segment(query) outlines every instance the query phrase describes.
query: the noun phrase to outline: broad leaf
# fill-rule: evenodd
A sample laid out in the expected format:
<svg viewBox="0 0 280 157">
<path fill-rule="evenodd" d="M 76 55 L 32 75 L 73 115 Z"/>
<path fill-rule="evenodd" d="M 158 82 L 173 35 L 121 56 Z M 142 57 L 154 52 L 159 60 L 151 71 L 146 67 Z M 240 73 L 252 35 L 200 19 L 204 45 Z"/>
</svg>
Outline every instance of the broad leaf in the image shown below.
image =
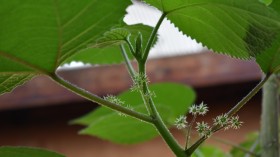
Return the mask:
<svg viewBox="0 0 280 157">
<path fill-rule="evenodd" d="M 66 157 L 62 155 L 61 155 L 57 153 L 42 149 L 35 148 L 23 147 L 0 147 L 0 156 L 3 157 Z"/>
<path fill-rule="evenodd" d="M 273 11 L 257 0 L 178 0 L 143 0 L 147 3 L 156 7 L 167 14 L 168 19 L 185 34 L 195 39 L 214 51 L 227 54 L 234 57 L 246 59 L 261 52 L 268 47 L 279 31 L 279 16 Z"/>
<path fill-rule="evenodd" d="M 73 121 L 72 123 L 86 125 L 88 125 L 88 127 L 80 132 L 86 134 L 97 136 L 103 139 L 109 140 L 118 143 L 127 144 L 136 143 L 148 140 L 158 135 L 156 129 L 151 125 L 140 121 L 130 117 L 121 116 L 117 113 L 101 106 L 100 108 L 80 118 Z M 168 126 L 172 126 L 175 120 L 179 115 L 183 115 L 187 110 L 188 106 L 192 104 L 195 98 L 194 91 L 189 87 L 181 85 L 170 83 L 163 83 L 151 85 L 151 91 L 153 91 L 157 94 L 154 100 L 157 107 L 165 122 Z M 127 91 L 118 96 L 118 97 L 135 110 L 141 112 L 146 113 L 146 110 L 142 102 L 141 96 L 136 92 L 131 92 Z"/>
<path fill-rule="evenodd" d="M 81 1 L 71 0 L 60 0 L 56 1 L 44 0 L 40 0 L 36 1 L 32 0 L 27 0 L 23 1 L 19 0 L 11 0 L 7 1 L 0 1 L 0 76 L 5 77 L 1 72 L 8 72 L 23 77 L 25 77 L 20 75 L 23 71 L 26 75 L 27 71 L 32 75 L 40 73 L 48 74 L 53 73 L 62 62 L 97 39 L 100 38 L 103 33 L 112 27 L 119 24 L 120 19 L 124 16 L 126 7 L 132 2 L 128 1 L 118 0 L 113 1 L 109 0 L 98 1 L 94 0 L 85 0 Z M 22 80 L 19 78 L 19 82 L 11 81 L 15 83 L 14 86 L 21 84 Z"/>
<path fill-rule="evenodd" d="M 217 147 L 205 146 L 201 146 L 203 147 L 198 148 L 191 157 L 232 157 L 228 154 L 227 154 L 218 148 Z"/>
<path fill-rule="evenodd" d="M 97 47 L 105 46 L 104 44 L 106 44 L 106 46 L 111 46 L 112 47 L 100 48 L 94 48 L 90 47 L 81 51 L 78 53 L 74 55 L 67 60 L 65 61 L 68 63 L 72 61 L 81 61 L 85 63 L 96 64 L 115 64 L 120 63 L 124 61 L 122 54 L 121 56 L 121 51 L 119 46 L 112 46 L 115 45 L 113 44 L 118 45 L 124 42 L 123 38 L 124 39 L 129 33 L 130 37 L 129 38 L 131 43 L 132 43 L 135 50 L 135 39 L 139 32 L 141 32 L 143 39 L 143 46 L 145 47 L 151 33 L 153 29 L 151 27 L 142 25 L 140 24 L 136 24 L 138 25 L 131 25 L 113 29 L 113 31 L 114 35 L 112 37 L 112 31 L 107 32 L 104 36 L 95 43 L 91 45 Z M 130 53 L 128 47 L 127 50 L 127 54 L 131 57 L 129 58 L 133 58 L 131 53 Z M 110 37 L 111 35 L 111 40 L 108 36 L 108 33 Z M 118 35 L 115 34 L 118 33 Z"/>
<path fill-rule="evenodd" d="M 262 53 L 256 57 L 258 63 L 263 71 L 263 72 L 267 73 L 271 73 L 278 72 L 280 69 L 280 35 L 278 35 L 276 39 L 275 39 L 270 47 L 266 49 L 264 53 Z M 280 14 L 280 2 L 277 0 L 275 0 L 270 6 L 273 8 Z M 279 20 L 280 22 L 280 19 Z M 280 26 L 279 27 L 280 29 Z"/>
</svg>

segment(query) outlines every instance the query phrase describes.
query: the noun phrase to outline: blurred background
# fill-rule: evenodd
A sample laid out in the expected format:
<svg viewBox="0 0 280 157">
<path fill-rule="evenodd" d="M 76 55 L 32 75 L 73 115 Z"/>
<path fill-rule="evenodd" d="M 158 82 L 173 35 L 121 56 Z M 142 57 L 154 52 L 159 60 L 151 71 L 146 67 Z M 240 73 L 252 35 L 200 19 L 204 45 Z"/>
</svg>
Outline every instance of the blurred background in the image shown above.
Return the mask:
<svg viewBox="0 0 280 157">
<path fill-rule="evenodd" d="M 4 95 L 0 97 L 0 145 L 27 146 L 31 146 L 47 148 L 62 153 L 69 157 L 132 157 L 144 157 L 142 156 L 150 157 L 154 156 L 169 157 L 173 154 L 167 147 L 163 141 L 158 137 L 148 142 L 135 145 L 119 145 L 93 137 L 82 135 L 78 135 L 78 131 L 83 127 L 74 125 L 68 125 L 69 121 L 82 115 L 98 107 L 98 105 L 88 101 L 64 89 L 45 76 L 39 76 L 10 93 Z M 233 59 L 223 55 L 215 54 L 195 41 L 184 35 L 167 20 L 165 20 L 159 31 L 159 38 L 150 55 L 150 59 L 147 66 L 147 72 L 151 83 L 160 82 L 176 82 L 192 86 L 195 90 L 197 94 L 197 103 L 204 102 L 209 105 L 210 111 L 202 120 L 210 121 L 219 114 L 227 112 L 232 107 L 254 87 L 261 78 L 261 73 L 257 65 L 251 61 L 244 61 Z M 130 87 L 132 83 L 124 65 L 96 66 L 85 65 L 79 62 L 74 62 L 60 68 L 58 73 L 67 80 L 87 90 L 100 96 L 104 96 L 108 94 L 112 94 L 116 95 Z M 221 131 L 213 136 L 230 141 L 237 144 L 244 140 L 247 133 L 259 130 L 261 96 L 259 92 L 238 114 L 245 125 L 238 131 L 231 130 L 227 131 Z M 129 24 L 142 23 L 147 25 L 154 26 L 161 13 L 158 10 L 135 1 L 134 4 L 127 9 L 128 14 L 124 18 L 125 22 Z M 232 146 L 224 144 L 210 138 L 206 143 L 220 147 L 225 151 L 229 151 Z M 184 142 L 184 136 L 175 129 L 171 129 L 178 140 L 183 144 Z"/>
</svg>

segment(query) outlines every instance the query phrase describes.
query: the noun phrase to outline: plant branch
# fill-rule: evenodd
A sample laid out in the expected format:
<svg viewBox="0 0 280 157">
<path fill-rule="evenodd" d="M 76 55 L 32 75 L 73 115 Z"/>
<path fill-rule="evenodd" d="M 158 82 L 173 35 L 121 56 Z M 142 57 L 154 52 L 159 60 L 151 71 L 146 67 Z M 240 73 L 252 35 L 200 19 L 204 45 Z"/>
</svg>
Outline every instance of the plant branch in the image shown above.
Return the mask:
<svg viewBox="0 0 280 157">
<path fill-rule="evenodd" d="M 149 123 L 153 123 L 153 119 L 145 114 L 134 111 L 122 106 L 112 103 L 101 98 L 96 95 L 92 94 L 87 91 L 76 86 L 67 81 L 56 75 L 51 75 L 50 77 L 56 82 L 60 85 L 82 97 L 87 99 L 93 102 L 95 102 L 101 105 L 120 112 L 126 114 L 130 116 L 141 120 Z"/>
<path fill-rule="evenodd" d="M 191 122 L 188 128 L 186 135 L 186 142 L 185 149 L 186 151 L 189 146 L 190 141 L 191 137 L 190 138 L 191 134 L 192 127 L 196 119 L 197 115 L 195 114 L 193 117 Z"/>
<path fill-rule="evenodd" d="M 134 49 L 130 41 L 128 40 L 130 39 L 125 39 L 125 41 L 127 44 L 129 48 L 129 49 L 134 56 L 136 54 Z M 123 46 L 123 45 L 124 44 L 120 45 Z"/>
<path fill-rule="evenodd" d="M 160 27 L 163 21 L 167 14 L 165 13 L 163 13 L 157 23 L 154 29 L 153 30 L 151 35 L 146 46 L 143 56 L 142 61 L 146 62 L 147 59 L 151 48 L 157 34 L 158 30 Z"/>
<path fill-rule="evenodd" d="M 267 74 L 263 80 L 251 91 L 237 104 L 227 113 L 228 117 L 230 117 L 234 115 L 250 100 L 253 96 L 257 94 L 257 93 L 263 86 L 267 81 L 271 75 L 272 74 Z M 203 136 L 198 140 L 188 149 L 186 151 L 187 154 L 192 154 L 205 140 L 209 137 Z M 213 133 L 219 131 L 222 127 L 218 126 L 220 125 L 217 125 L 213 126 L 212 129 L 211 129 Z"/>
<path fill-rule="evenodd" d="M 150 108 L 151 112 L 151 116 L 154 120 L 153 123 L 156 128 L 160 134 L 167 144 L 177 157 L 184 157 L 186 156 L 183 149 L 181 147 L 176 140 L 164 123 L 156 108 L 156 107 L 149 93 L 150 93 L 148 86 L 146 81 L 144 81 L 143 86 L 143 94 L 144 99 L 145 97 L 147 98 L 146 100 Z M 145 63 L 143 63 L 139 62 L 139 73 L 142 74 L 146 75 Z"/>
<path fill-rule="evenodd" d="M 132 78 L 135 77 L 135 71 L 133 67 L 134 66 L 132 66 L 127 54 L 123 44 L 119 47 L 121 48 L 122 55 L 125 61 L 126 66 L 130 75 Z"/>
</svg>

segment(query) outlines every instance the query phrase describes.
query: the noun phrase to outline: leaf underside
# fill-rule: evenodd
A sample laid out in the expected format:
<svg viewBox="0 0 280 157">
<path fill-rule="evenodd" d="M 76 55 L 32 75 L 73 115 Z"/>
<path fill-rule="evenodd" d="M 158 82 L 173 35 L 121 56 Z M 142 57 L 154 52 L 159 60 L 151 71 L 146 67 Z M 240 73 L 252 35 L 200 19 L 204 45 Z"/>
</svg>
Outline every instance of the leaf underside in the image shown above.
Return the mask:
<svg viewBox="0 0 280 157">
<path fill-rule="evenodd" d="M 99 109 L 95 110 L 84 116 L 73 121 L 72 123 L 84 125 L 88 126 L 80 133 L 101 137 L 100 138 L 112 141 L 116 143 L 129 144 L 137 143 L 145 141 L 153 138 L 159 134 L 157 132 L 152 125 L 143 122 L 133 118 L 121 116 L 117 113 L 104 107 L 100 107 Z M 195 98 L 194 91 L 189 87 L 177 84 L 171 83 L 161 83 L 157 84 L 151 85 L 150 89 L 157 94 L 154 100 L 157 107 L 165 122 L 168 126 L 172 126 L 176 118 L 180 115 L 185 114 L 187 109 L 193 102 Z M 127 91 L 119 95 L 118 97 L 135 110 L 146 114 L 146 109 L 142 103 L 142 99 L 139 93 Z"/>
<path fill-rule="evenodd" d="M 279 15 L 278 15 L 273 11 L 257 0 L 178 0 L 143 0 L 147 3 L 159 9 L 167 14 L 167 18 L 178 27 L 180 31 L 196 40 L 216 52 L 226 54 L 236 58 L 247 59 L 253 56 L 254 57 L 272 45 L 270 44 L 276 36 L 280 29 Z"/>
<path fill-rule="evenodd" d="M 55 1 L 45 0 L 40 0 L 36 1 L 32 0 L 11 0 L 7 1 L 0 1 L 0 76 L 3 78 L 8 76 L 4 73 L 16 74 L 12 76 L 13 80 L 5 80 L 9 82 L 14 82 L 14 85 L 8 85 L 13 88 L 27 79 L 22 79 L 28 72 L 30 76 L 35 73 L 49 74 L 54 73 L 58 66 L 68 58 L 82 49 L 86 48 L 86 46 L 102 36 L 102 34 L 114 26 L 119 25 L 120 19 L 124 16 L 126 7 L 131 3 L 130 1 L 114 0 L 115 1 L 107 0 L 100 1 L 92 0 L 85 0 L 81 1 L 71 0 L 59 0 Z M 0 93 L 4 93 L 5 88 L 0 88 L 3 89 Z M 14 76 L 20 76 L 16 80 Z"/>
</svg>

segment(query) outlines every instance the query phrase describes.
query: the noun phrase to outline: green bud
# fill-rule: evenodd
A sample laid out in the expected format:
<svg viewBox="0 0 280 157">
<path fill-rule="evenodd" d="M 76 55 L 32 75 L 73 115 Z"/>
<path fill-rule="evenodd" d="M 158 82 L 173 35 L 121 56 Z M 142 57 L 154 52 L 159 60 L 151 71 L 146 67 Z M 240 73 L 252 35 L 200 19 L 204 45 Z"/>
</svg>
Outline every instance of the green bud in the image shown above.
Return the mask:
<svg viewBox="0 0 280 157">
<path fill-rule="evenodd" d="M 136 39 L 136 48 L 135 53 L 136 51 L 136 57 L 141 57 L 142 51 L 142 35 L 139 31 L 137 38 Z"/>
</svg>

